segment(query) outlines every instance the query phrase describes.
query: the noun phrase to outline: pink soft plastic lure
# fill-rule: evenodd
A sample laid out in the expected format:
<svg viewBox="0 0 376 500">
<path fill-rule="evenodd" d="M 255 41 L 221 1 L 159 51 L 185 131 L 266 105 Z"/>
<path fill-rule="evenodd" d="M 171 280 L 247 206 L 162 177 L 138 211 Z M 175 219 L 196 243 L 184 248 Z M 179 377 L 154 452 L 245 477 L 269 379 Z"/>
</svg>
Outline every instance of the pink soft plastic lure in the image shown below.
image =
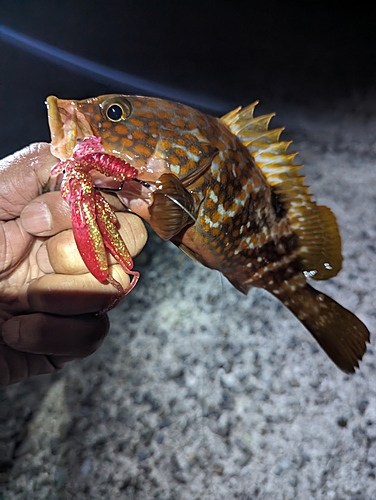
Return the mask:
<svg viewBox="0 0 376 500">
<path fill-rule="evenodd" d="M 100 191 L 96 187 L 91 172 L 98 172 L 122 184 L 131 180 L 137 175 L 137 170 L 120 158 L 104 153 L 100 138 L 91 136 L 84 139 L 74 149 L 71 158 L 61 161 L 52 169 L 51 174 L 56 175 L 62 174 L 61 193 L 70 206 L 73 233 L 79 252 L 91 274 L 100 282 L 109 283 L 120 293 L 107 310 L 113 308 L 123 296 L 129 293 L 135 286 L 139 278 L 139 272 L 133 270 L 133 260 L 117 228 L 118 222 L 115 213 Z M 126 272 L 133 277 L 129 285 L 124 289 L 121 284 L 112 277 L 109 270 L 106 248 Z"/>
</svg>

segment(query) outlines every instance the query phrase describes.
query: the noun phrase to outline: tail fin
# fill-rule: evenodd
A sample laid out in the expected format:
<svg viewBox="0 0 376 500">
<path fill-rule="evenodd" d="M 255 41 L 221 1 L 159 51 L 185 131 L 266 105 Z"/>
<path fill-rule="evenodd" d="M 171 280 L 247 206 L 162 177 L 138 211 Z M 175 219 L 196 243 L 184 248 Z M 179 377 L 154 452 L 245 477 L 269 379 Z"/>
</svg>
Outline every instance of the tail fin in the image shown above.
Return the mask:
<svg viewBox="0 0 376 500">
<path fill-rule="evenodd" d="M 371 339 L 368 329 L 356 316 L 329 297 L 307 284 L 303 287 L 282 287 L 284 288 L 271 292 L 290 309 L 309 331 L 332 360 L 341 370 L 347 373 L 354 373 L 366 350 L 366 344 Z"/>
</svg>

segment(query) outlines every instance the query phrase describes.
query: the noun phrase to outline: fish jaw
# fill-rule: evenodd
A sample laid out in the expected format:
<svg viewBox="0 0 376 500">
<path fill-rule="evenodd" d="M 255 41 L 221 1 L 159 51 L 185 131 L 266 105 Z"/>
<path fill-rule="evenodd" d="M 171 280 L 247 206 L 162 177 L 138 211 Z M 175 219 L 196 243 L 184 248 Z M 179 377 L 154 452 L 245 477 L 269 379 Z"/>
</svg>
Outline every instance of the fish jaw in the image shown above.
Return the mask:
<svg viewBox="0 0 376 500">
<path fill-rule="evenodd" d="M 137 176 L 138 182 L 125 183 L 120 191 L 116 193 L 120 201 L 131 211 L 141 217 L 142 217 L 145 222 L 150 223 L 151 215 L 149 210 L 154 200 L 154 193 L 158 188 L 157 186 L 159 178 L 165 173 L 169 173 L 170 170 L 166 161 L 160 158 L 156 158 L 153 156 L 148 161 L 145 167 L 138 170 L 138 174 Z"/>
<path fill-rule="evenodd" d="M 73 150 L 77 143 L 83 139 L 94 135 L 91 127 L 83 113 L 78 110 L 74 101 L 59 99 L 54 96 L 49 96 L 46 101 L 48 112 L 48 118 L 51 134 L 51 153 L 59 159 L 64 160 L 72 157 Z"/>
</svg>

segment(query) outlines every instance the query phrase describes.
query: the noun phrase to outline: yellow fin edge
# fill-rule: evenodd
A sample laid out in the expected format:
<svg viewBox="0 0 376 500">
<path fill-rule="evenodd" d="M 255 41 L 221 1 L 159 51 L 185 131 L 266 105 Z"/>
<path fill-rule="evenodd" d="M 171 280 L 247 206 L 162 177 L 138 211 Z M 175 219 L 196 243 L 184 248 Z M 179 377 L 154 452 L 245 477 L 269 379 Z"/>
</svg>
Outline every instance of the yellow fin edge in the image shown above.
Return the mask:
<svg viewBox="0 0 376 500">
<path fill-rule="evenodd" d="M 292 142 L 279 141 L 283 128 L 269 130 L 269 125 L 274 114 L 263 115 L 255 118 L 253 114 L 258 101 L 243 109 L 239 107 L 222 117 L 221 119 L 246 147 L 267 180 L 279 196 L 286 209 L 292 229 L 298 236 L 299 253 L 302 261 L 305 276 L 318 280 L 328 279 L 336 275 L 342 267 L 341 238 L 335 216 L 330 209 L 325 206 L 319 206 L 312 200 L 312 196 L 309 192 L 309 186 L 304 185 L 304 176 L 299 173 L 302 165 L 293 164 L 296 153 L 286 153 L 287 149 Z"/>
</svg>

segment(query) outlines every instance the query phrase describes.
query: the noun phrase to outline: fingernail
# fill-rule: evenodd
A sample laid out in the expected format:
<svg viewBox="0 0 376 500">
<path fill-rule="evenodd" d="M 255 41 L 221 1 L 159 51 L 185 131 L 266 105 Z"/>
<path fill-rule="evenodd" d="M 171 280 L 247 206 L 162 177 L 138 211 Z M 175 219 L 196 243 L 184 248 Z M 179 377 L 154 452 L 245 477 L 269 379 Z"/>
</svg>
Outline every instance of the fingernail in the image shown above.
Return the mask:
<svg viewBox="0 0 376 500">
<path fill-rule="evenodd" d="M 42 245 L 38 251 L 36 257 L 38 265 L 38 266 L 43 273 L 48 274 L 54 273 L 54 270 L 51 265 L 48 252 L 47 247 L 46 245 Z"/>
<path fill-rule="evenodd" d="M 45 203 L 37 202 L 32 203 L 25 207 L 21 214 L 21 221 L 23 226 L 26 231 L 32 234 L 38 235 L 47 231 L 51 231 L 52 227 L 52 218 L 49 209 Z"/>
</svg>

